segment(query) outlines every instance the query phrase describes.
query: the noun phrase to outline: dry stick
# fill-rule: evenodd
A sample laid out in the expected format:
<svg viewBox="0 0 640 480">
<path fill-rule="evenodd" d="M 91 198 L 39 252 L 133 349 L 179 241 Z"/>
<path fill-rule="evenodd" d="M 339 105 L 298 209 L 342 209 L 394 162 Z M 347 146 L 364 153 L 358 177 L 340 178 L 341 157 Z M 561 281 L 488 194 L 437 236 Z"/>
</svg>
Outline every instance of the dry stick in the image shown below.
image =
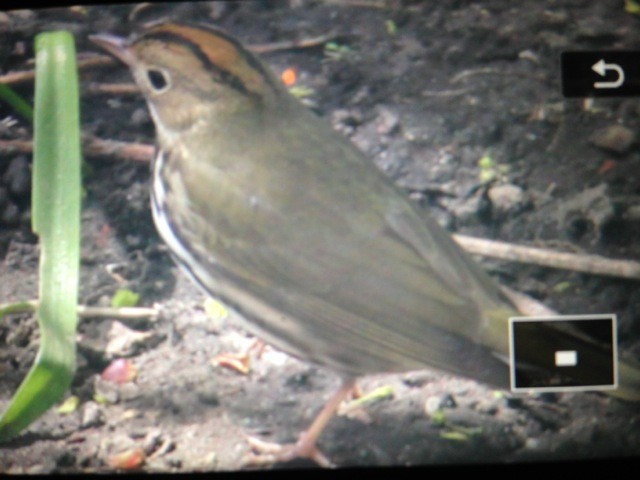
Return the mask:
<svg viewBox="0 0 640 480">
<path fill-rule="evenodd" d="M 323 44 L 337 37 L 339 35 L 335 34 L 330 34 L 309 38 L 299 40 L 275 42 L 267 44 L 258 44 L 249 46 L 249 50 L 259 54 L 277 51 L 297 49 L 312 48 Z"/>
<path fill-rule="evenodd" d="M 130 143 L 111 140 L 105 140 L 94 137 L 85 137 L 83 140 L 83 151 L 85 155 L 101 157 L 107 156 L 114 157 L 125 160 L 132 160 L 138 162 L 150 162 L 155 154 L 155 146 L 148 144 Z"/>
<path fill-rule="evenodd" d="M 112 157 L 124 160 L 130 160 L 143 163 L 148 162 L 153 158 L 155 150 L 155 146 L 148 144 L 141 144 L 99 139 L 95 137 L 85 136 L 83 139 L 83 155 L 90 157 Z M 31 154 L 33 150 L 33 145 L 31 141 L 23 140 L 0 140 L 0 154 L 8 155 L 17 154 Z"/>
<path fill-rule="evenodd" d="M 95 317 L 102 317 L 119 319 L 124 320 L 134 319 L 153 318 L 157 317 L 159 313 L 158 308 L 138 307 L 121 307 L 119 308 L 78 305 L 77 310 L 78 316 L 82 318 Z M 0 304 L 0 311 L 4 311 L 4 314 L 8 314 L 31 313 L 35 312 L 39 304 L 38 300 L 30 300 L 28 301 L 18 302 L 11 304 Z"/>
<path fill-rule="evenodd" d="M 502 291 L 513 304 L 520 313 L 525 316 L 541 317 L 545 317 L 558 315 L 558 313 L 541 302 L 521 292 L 519 292 L 503 285 L 499 285 Z"/>
<path fill-rule="evenodd" d="M 543 83 L 547 83 L 551 80 L 546 76 L 541 74 L 537 75 L 533 75 L 529 72 L 507 71 L 501 69 L 489 67 L 481 68 L 464 70 L 454 76 L 450 79 L 450 83 L 455 84 L 460 82 L 468 77 L 479 75 L 487 75 L 512 76 L 523 77 L 529 79 L 534 79 Z"/>
<path fill-rule="evenodd" d="M 158 316 L 159 312 L 158 308 L 138 307 L 124 307 L 116 308 L 78 305 L 78 315 L 82 318 L 92 317 L 113 318 L 124 320 L 148 318 L 154 318 Z"/>
<path fill-rule="evenodd" d="M 25 71 L 11 72 L 0 76 L 0 82 L 8 85 L 30 81 L 34 81 L 36 71 L 32 70 Z M 97 67 L 116 65 L 116 61 L 111 57 L 100 55 L 96 55 L 88 58 L 80 59 L 78 61 L 78 68 L 83 69 Z"/>
<path fill-rule="evenodd" d="M 84 91 L 91 94 L 98 94 L 117 95 L 121 96 L 126 95 L 140 95 L 140 89 L 135 83 L 122 83 L 116 84 L 114 83 L 106 84 L 91 82 L 83 88 Z"/>
<path fill-rule="evenodd" d="M 381 9 L 388 8 L 390 3 L 385 0 L 324 0 L 325 3 L 330 4 L 338 4 L 353 7 L 376 8 Z"/>
<path fill-rule="evenodd" d="M 588 273 L 640 280 L 640 262 L 629 260 L 616 260 L 594 255 L 576 254 L 531 247 L 515 245 L 503 242 L 470 237 L 456 234 L 454 238 L 463 248 L 471 253 L 511 261 L 540 265 L 555 268 L 571 270 Z"/>
<path fill-rule="evenodd" d="M 464 88 L 462 89 L 457 89 L 436 91 L 432 90 L 425 90 L 421 92 L 421 96 L 428 97 L 447 97 L 465 95 L 471 90 L 468 88 Z"/>
</svg>

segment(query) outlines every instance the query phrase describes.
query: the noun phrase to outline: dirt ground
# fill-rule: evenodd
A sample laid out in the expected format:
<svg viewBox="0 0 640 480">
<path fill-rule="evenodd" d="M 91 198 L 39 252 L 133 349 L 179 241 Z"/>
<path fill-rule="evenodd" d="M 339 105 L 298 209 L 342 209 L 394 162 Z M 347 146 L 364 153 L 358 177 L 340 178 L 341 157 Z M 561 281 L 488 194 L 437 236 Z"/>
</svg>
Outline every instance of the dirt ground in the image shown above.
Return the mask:
<svg viewBox="0 0 640 480">
<path fill-rule="evenodd" d="M 505 0 L 436 2 L 293 1 L 229 2 L 96 6 L 0 13 L 0 73 L 32 69 L 34 35 L 44 30 L 67 29 L 75 34 L 79 53 L 98 52 L 86 37 L 96 31 L 127 35 L 147 21 L 163 18 L 206 22 L 220 26 L 251 46 L 326 36 L 336 45 L 327 49 L 323 43 L 279 49 L 262 56 L 278 73 L 291 66 L 299 72 L 298 86 L 308 89 L 307 102 L 369 155 L 376 164 L 451 231 L 521 244 L 640 261 L 640 154 L 637 148 L 640 107 L 636 99 L 563 100 L 560 87 L 560 53 L 565 50 L 632 48 L 640 43 L 640 17 L 625 12 L 622 0 L 543 0 L 519 4 Z M 141 305 L 159 307 L 159 319 L 121 325 L 111 318 L 82 319 L 79 329 L 79 368 L 70 393 L 80 398 L 80 408 L 67 415 L 52 409 L 19 437 L 0 447 L 0 473 L 111 472 L 110 458 L 139 447 L 147 458 L 141 468 L 149 472 L 223 471 L 246 469 L 247 434 L 275 442 L 293 442 L 340 383 L 340 377 L 267 348 L 247 375 L 211 363 L 217 353 L 245 350 L 254 339 L 231 319 L 212 319 L 204 312 L 204 295 L 175 267 L 155 231 L 149 208 L 147 163 L 89 156 L 83 212 L 81 304 L 108 305 L 114 292 L 123 286 L 141 294 Z M 337 466 L 357 466 L 504 463 L 634 456 L 640 454 L 640 408 L 594 392 L 516 396 L 465 380 L 427 371 L 365 377 L 359 383 L 364 392 L 391 385 L 393 396 L 368 404 L 353 414 L 335 417 L 321 438 L 320 447 Z M 620 350 L 640 359 L 640 291 L 638 282 L 481 258 L 486 269 L 502 283 L 532 296 L 563 313 L 617 313 Z M 30 229 L 30 155 L 0 153 L 0 303 L 36 298 L 38 245 Z M 100 94 L 96 84 L 131 82 L 128 71 L 120 65 L 82 70 L 82 130 L 101 138 L 152 144 L 155 131 L 140 94 Z M 37 351 L 38 332 L 31 314 L 0 319 L 0 408 L 5 406 L 30 367 Z M 99 378 L 113 358 L 129 358 L 139 372 L 136 381 L 116 386 Z M 31 138 L 31 127 L 0 104 L 0 140 Z M 12 87 L 31 99 L 33 84 L 23 81 Z M 145 334 L 128 345 L 115 345 L 132 331 Z M 438 422 L 433 410 L 442 410 L 445 420 Z M 302 461 L 292 466 L 314 467 Z"/>
</svg>

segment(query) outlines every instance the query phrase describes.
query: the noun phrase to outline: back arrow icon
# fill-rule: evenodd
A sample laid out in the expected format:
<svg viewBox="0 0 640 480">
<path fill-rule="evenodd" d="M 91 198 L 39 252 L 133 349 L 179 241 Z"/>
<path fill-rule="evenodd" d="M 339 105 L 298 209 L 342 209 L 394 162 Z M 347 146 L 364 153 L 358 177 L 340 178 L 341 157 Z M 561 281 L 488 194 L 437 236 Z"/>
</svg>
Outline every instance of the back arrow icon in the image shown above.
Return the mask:
<svg viewBox="0 0 640 480">
<path fill-rule="evenodd" d="M 619 88 L 625 81 L 625 77 L 623 69 L 617 64 L 610 64 L 606 63 L 604 59 L 601 59 L 590 68 L 594 71 L 600 75 L 605 78 L 607 70 L 614 70 L 617 74 L 617 79 L 613 81 L 609 81 L 597 82 L 594 83 L 594 88 L 601 89 Z"/>
</svg>

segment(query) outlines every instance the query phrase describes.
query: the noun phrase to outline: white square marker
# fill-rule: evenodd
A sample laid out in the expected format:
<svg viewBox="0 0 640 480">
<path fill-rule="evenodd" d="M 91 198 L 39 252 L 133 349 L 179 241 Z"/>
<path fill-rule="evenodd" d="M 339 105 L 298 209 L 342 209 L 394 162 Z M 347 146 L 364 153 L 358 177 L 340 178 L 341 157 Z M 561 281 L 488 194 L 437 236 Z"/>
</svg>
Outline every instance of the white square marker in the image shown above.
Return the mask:
<svg viewBox="0 0 640 480">
<path fill-rule="evenodd" d="M 578 356 L 577 351 L 573 350 L 569 351 L 555 351 L 555 365 L 559 367 L 572 367 L 577 365 L 578 360 Z"/>
</svg>

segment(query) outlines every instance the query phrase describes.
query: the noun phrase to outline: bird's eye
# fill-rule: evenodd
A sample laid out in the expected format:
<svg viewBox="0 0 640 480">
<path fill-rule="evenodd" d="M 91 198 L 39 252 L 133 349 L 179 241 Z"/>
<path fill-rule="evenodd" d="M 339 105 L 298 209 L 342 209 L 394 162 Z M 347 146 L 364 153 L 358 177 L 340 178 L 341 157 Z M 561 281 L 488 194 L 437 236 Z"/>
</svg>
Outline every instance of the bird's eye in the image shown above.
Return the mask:
<svg viewBox="0 0 640 480">
<path fill-rule="evenodd" d="M 148 69 L 147 72 L 147 76 L 150 84 L 153 89 L 157 93 L 161 93 L 170 87 L 170 76 L 166 71 L 157 69 Z"/>
</svg>

